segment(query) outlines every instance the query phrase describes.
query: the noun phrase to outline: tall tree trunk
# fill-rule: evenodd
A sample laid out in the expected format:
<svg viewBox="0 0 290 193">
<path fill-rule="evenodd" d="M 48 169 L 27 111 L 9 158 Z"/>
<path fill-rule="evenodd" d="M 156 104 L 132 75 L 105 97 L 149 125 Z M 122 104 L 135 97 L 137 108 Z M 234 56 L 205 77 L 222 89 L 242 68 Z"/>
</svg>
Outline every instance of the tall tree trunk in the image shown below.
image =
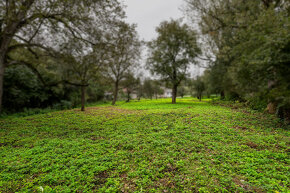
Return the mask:
<svg viewBox="0 0 290 193">
<path fill-rule="evenodd" d="M 85 111 L 85 98 L 86 86 L 82 85 L 84 86 L 81 86 L 81 111 Z"/>
<path fill-rule="evenodd" d="M 268 102 L 267 109 L 268 113 L 273 114 L 274 114 L 278 111 L 277 110 L 278 105 L 276 101 L 270 100 L 268 98 Z M 272 80 L 268 80 L 268 86 L 267 86 L 269 91 L 273 89 L 275 87 L 276 83 L 276 81 Z"/>
<path fill-rule="evenodd" d="M 5 70 L 4 59 L 0 58 L 0 114 L 2 111 L 2 105 L 3 97 L 2 99 L 3 95 L 3 88 L 4 74 Z"/>
<path fill-rule="evenodd" d="M 127 92 L 127 101 L 125 102 L 130 102 L 130 92 Z"/>
<path fill-rule="evenodd" d="M 21 22 L 26 15 L 30 7 L 31 7 L 35 0 L 26 0 L 28 1 L 23 1 L 21 4 L 21 8 L 16 15 L 12 16 L 14 17 L 11 21 L 5 28 L 1 29 L 0 34 L 0 113 L 2 112 L 3 90 L 3 86 L 5 67 L 5 59 L 7 55 L 8 49 L 11 42 L 21 23 Z M 5 2 L 8 3 L 8 1 Z"/>
<path fill-rule="evenodd" d="M 113 96 L 114 94 L 113 98 L 114 96 L 112 103 L 112 105 L 115 105 L 117 100 L 118 94 L 119 81 L 116 81 L 115 84 L 114 92 Z"/>
<path fill-rule="evenodd" d="M 177 90 L 177 85 L 173 85 L 172 92 L 172 104 L 176 104 Z"/>
<path fill-rule="evenodd" d="M 221 99 L 224 99 L 225 98 L 225 94 L 224 91 L 221 91 Z"/>
<path fill-rule="evenodd" d="M 2 111 L 3 93 L 3 87 L 4 75 L 6 64 L 5 65 L 5 60 L 7 53 L 9 45 L 12 40 L 12 36 L 7 35 L 5 36 L 0 36 L 0 43 L 1 41 L 0 50 L 0 114 Z"/>
</svg>

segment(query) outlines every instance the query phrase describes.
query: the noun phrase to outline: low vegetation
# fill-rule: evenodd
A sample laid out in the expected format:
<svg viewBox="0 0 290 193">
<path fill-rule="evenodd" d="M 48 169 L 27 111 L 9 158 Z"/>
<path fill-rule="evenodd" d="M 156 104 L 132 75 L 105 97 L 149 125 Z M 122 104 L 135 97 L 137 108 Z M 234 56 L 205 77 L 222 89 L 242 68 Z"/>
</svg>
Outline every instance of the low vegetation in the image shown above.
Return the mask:
<svg viewBox="0 0 290 193">
<path fill-rule="evenodd" d="M 289 192 L 289 176 L 287 172 L 289 164 L 289 128 L 283 128 L 278 119 L 273 116 L 260 113 L 247 109 L 234 108 L 212 104 L 208 102 L 200 102 L 193 98 L 177 99 L 177 104 L 172 105 L 170 99 L 132 101 L 131 103 L 120 102 L 115 106 L 104 104 L 88 108 L 84 113 L 78 109 L 55 112 L 24 117 L 8 117 L 0 119 L 0 192 L 199 192 Z"/>
</svg>

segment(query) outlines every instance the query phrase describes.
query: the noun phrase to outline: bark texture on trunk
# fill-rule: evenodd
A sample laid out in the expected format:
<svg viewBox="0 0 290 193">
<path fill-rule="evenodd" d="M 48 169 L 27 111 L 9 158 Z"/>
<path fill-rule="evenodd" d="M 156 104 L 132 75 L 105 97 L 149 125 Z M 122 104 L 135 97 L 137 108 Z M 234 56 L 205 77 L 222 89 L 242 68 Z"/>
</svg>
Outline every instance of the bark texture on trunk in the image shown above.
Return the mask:
<svg viewBox="0 0 290 193">
<path fill-rule="evenodd" d="M 3 109 L 2 105 L 3 99 L 3 90 L 4 74 L 6 65 L 5 62 L 5 57 L 6 57 L 9 45 L 12 39 L 12 36 L 2 36 L 0 40 L 1 44 L 0 51 L 0 113 L 1 113 Z"/>
<path fill-rule="evenodd" d="M 85 111 L 85 98 L 86 86 L 81 86 L 81 111 Z"/>
<path fill-rule="evenodd" d="M 3 94 L 3 87 L 4 75 L 5 69 L 4 60 L 1 60 L 0 58 L 0 113 L 2 112 L 2 108 Z"/>
<path fill-rule="evenodd" d="M 267 112 L 271 114 L 275 114 L 277 110 L 277 104 L 276 104 L 272 102 L 271 102 L 267 105 L 267 109 L 266 107 Z"/>
<path fill-rule="evenodd" d="M 118 95 L 118 91 L 119 83 L 117 80 L 115 83 L 114 93 L 113 96 L 114 94 L 113 98 L 112 105 L 115 105 L 117 100 Z"/>
<path fill-rule="evenodd" d="M 127 92 L 127 101 L 125 102 L 130 102 L 130 92 Z"/>
<path fill-rule="evenodd" d="M 176 104 L 177 90 L 177 85 L 174 85 L 172 89 L 172 104 Z"/>
<path fill-rule="evenodd" d="M 221 99 L 224 99 L 225 98 L 225 94 L 224 91 L 221 91 Z"/>
<path fill-rule="evenodd" d="M 17 31 L 21 26 L 21 23 L 26 16 L 27 13 L 29 9 L 34 2 L 34 0 L 28 0 L 21 3 L 21 9 L 18 10 L 16 15 L 12 16 L 15 18 L 9 22 L 5 28 L 1 29 L 0 38 L 0 114 L 2 111 L 3 89 L 3 85 L 5 68 L 7 64 L 5 64 L 5 59 L 7 56 L 8 49 L 13 37 Z"/>
</svg>

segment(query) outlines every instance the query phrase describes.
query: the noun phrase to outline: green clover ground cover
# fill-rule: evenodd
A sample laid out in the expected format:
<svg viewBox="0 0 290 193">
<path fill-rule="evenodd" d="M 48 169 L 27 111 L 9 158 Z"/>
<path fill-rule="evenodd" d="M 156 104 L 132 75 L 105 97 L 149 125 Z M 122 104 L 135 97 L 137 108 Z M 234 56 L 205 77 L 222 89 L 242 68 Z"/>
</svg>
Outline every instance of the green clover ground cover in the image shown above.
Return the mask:
<svg viewBox="0 0 290 193">
<path fill-rule="evenodd" d="M 0 192 L 289 192 L 289 130 L 282 128 L 274 117 L 244 109 L 240 110 L 215 105 L 205 102 L 198 102 L 193 99 L 178 99 L 178 104 L 172 105 L 169 99 L 135 101 L 128 103 L 120 103 L 114 107 L 107 105 L 88 108 L 86 112 L 75 110 L 62 111 L 19 118 L 8 117 L 0 119 Z"/>
</svg>

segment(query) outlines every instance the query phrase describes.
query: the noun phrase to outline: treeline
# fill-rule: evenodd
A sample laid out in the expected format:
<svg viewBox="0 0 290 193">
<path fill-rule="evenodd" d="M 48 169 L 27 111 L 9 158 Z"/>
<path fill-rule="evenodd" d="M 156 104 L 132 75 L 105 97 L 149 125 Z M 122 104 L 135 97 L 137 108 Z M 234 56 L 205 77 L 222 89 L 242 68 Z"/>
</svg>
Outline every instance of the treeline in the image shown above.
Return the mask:
<svg viewBox="0 0 290 193">
<path fill-rule="evenodd" d="M 158 37 L 147 44 L 149 49 L 146 68 L 159 77 L 161 81 L 148 79 L 143 80 L 138 70 L 141 66 L 140 62 L 142 47 L 144 43 L 140 41 L 134 24 L 128 24 L 125 20 L 124 6 L 118 0 L 108 1 L 93 1 L 89 0 L 71 1 L 53 0 L 49 1 L 35 0 L 22 0 L 18 1 L 0 1 L 0 8 L 0 112 L 17 112 L 27 108 L 44 108 L 48 107 L 59 108 L 71 108 L 81 104 L 81 110 L 84 111 L 86 101 L 93 102 L 103 98 L 111 100 L 114 106 L 119 94 L 125 95 L 126 101 L 130 100 L 132 94 L 137 95 L 138 100 L 142 97 L 152 98 L 162 96 L 165 87 L 173 89 L 168 96 L 172 96 L 172 103 L 176 102 L 178 88 L 187 76 L 189 65 L 196 62 L 195 59 L 201 51 L 197 43 L 196 33 L 187 25 L 178 20 L 164 21 L 157 27 Z M 184 95 L 181 88 L 181 95 Z"/>
<path fill-rule="evenodd" d="M 21 111 L 25 108 L 43 108 L 47 107 L 68 108 L 81 104 L 84 111 L 86 101 L 95 101 L 103 98 L 107 90 L 113 90 L 113 104 L 115 104 L 120 86 L 134 71 L 138 67 L 142 43 L 139 39 L 134 25 L 126 23 L 125 18 L 124 7 L 118 0 L 106 1 L 98 1 L 84 0 L 74 1 L 52 0 L 48 1 L 38 0 L 21 0 L 17 1 L 0 1 L 0 8 L 0 111 L 13 112 Z"/>
<path fill-rule="evenodd" d="M 253 0 L 249 1 L 239 0 L 186 0 L 187 4 L 186 13 L 193 23 L 198 24 L 200 31 L 200 37 L 204 43 L 204 60 L 211 61 L 209 68 L 205 73 L 202 78 L 205 85 L 212 93 L 220 93 L 221 98 L 232 100 L 239 100 L 247 102 L 253 109 L 263 110 L 267 109 L 268 112 L 275 113 L 282 118 L 289 122 L 290 118 L 290 15 L 290 2 L 285 0 Z"/>
<path fill-rule="evenodd" d="M 139 38 L 135 26 L 126 22 L 125 17 L 124 7 L 118 0 L 106 1 L 98 1 L 84 0 L 74 1 L 52 0 L 48 1 L 38 0 L 20 0 L 16 1 L 0 1 L 0 111 L 13 112 L 21 111 L 25 108 L 43 108 L 47 107 L 62 108 L 70 108 L 81 104 L 81 109 L 84 110 L 86 101 L 93 102 L 104 98 L 111 99 L 114 106 L 120 92 L 128 102 L 134 93 L 138 99 L 142 97 L 152 98 L 161 96 L 165 88 L 171 88 L 172 103 L 176 103 L 176 97 L 189 94 L 194 95 L 201 99 L 203 94 L 207 95 L 218 94 L 222 99 L 243 101 L 253 108 L 274 113 L 289 122 L 290 109 L 290 2 L 285 0 L 186 0 L 187 5 L 184 11 L 190 20 L 189 25 L 180 20 L 163 21 L 156 29 L 157 37 L 146 44 L 148 49 L 146 67 L 157 80 L 144 79 L 138 71 L 141 67 L 140 61 L 143 43 Z M 205 64 L 207 69 L 202 76 L 187 84 L 191 64 L 200 65 Z"/>
</svg>

